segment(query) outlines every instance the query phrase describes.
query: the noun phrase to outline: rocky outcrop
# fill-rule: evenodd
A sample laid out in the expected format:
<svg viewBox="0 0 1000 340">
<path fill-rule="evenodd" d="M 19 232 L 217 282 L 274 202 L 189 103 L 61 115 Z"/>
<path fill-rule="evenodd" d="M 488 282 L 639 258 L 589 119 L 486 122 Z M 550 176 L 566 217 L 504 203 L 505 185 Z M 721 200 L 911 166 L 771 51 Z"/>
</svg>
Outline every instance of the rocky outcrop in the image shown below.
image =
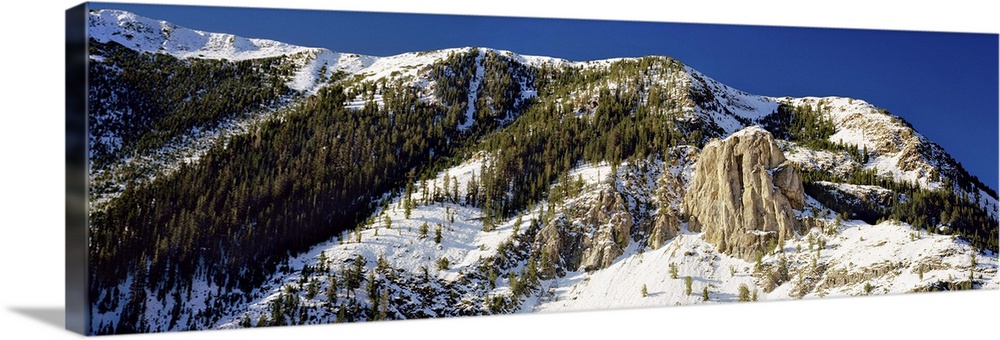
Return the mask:
<svg viewBox="0 0 1000 340">
<path fill-rule="evenodd" d="M 620 195 L 613 193 L 604 193 L 600 203 L 591 207 L 584 221 L 586 225 L 595 226 L 592 236 L 585 239 L 580 266 L 587 270 L 603 269 L 611 265 L 614 260 L 623 253 L 629 242 L 633 220 L 632 216 L 625 208 Z"/>
<path fill-rule="evenodd" d="M 648 246 L 655 249 L 663 245 L 678 234 L 680 227 L 680 220 L 678 215 L 671 212 L 662 212 L 656 216 L 647 242 Z"/>
<path fill-rule="evenodd" d="M 569 196 L 563 206 L 552 212 L 552 219 L 543 222 L 543 227 L 535 237 L 532 251 L 543 259 L 543 263 L 552 264 L 552 268 L 542 268 L 541 274 L 543 278 L 559 275 L 563 271 L 585 270 L 590 271 L 606 268 L 622 255 L 633 240 L 641 247 L 658 248 L 675 237 L 680 231 L 682 218 L 681 205 L 685 189 L 691 181 L 693 169 L 698 153 L 696 148 L 688 146 L 670 148 L 662 157 L 657 156 L 626 162 L 618 166 L 598 183 L 588 185 L 581 193 Z"/>
<path fill-rule="evenodd" d="M 724 140 L 713 140 L 704 147 L 697 162 L 693 181 L 683 200 L 683 212 L 689 219 L 689 229 L 693 231 L 703 231 L 705 240 L 717 246 L 719 251 L 748 260 L 753 260 L 759 254 L 767 252 L 770 245 L 780 244 L 792 236 L 797 222 L 792 209 L 802 209 L 805 201 L 801 180 L 794 165 L 786 159 L 770 133 L 756 126 L 737 132 Z"/>
<path fill-rule="evenodd" d="M 685 192 L 691 181 L 691 173 L 698 156 L 697 148 L 689 146 L 682 146 L 670 149 L 667 159 L 663 164 L 664 170 L 657 180 L 656 198 L 659 205 L 652 224 L 648 234 L 647 245 L 652 248 L 659 248 L 679 233 L 682 216 L 682 202 Z"/>
<path fill-rule="evenodd" d="M 616 258 L 623 254 L 628 245 L 633 223 L 631 214 L 626 210 L 620 195 L 609 188 L 605 188 L 595 197 L 589 197 L 568 205 L 565 210 L 542 228 L 537 235 L 533 247 L 533 252 L 547 258 L 544 262 L 553 264 L 550 268 L 542 268 L 542 277 L 547 278 L 566 270 L 597 270 L 610 266 Z"/>
</svg>

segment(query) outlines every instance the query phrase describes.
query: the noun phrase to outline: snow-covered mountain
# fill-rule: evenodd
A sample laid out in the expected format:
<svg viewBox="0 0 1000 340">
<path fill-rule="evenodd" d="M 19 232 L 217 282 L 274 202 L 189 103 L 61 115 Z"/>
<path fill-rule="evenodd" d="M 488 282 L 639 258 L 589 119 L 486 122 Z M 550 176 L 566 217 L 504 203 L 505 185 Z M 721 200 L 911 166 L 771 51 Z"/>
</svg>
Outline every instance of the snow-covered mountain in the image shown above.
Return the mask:
<svg viewBox="0 0 1000 340">
<path fill-rule="evenodd" d="M 945 150 L 915 131 L 906 121 L 859 99 L 767 97 L 736 90 L 666 56 L 579 62 L 471 47 L 376 57 L 194 30 L 122 11 L 104 10 L 90 13 L 91 63 L 91 156 L 101 160 L 90 170 L 93 245 L 92 334 L 262 326 L 810 298 L 967 289 L 997 289 L 997 194 L 968 173 Z M 780 239 L 766 226 L 746 231 L 745 245 L 722 244 L 706 235 L 722 226 L 692 222 L 690 191 L 699 170 L 714 167 L 731 182 L 712 194 L 721 212 L 728 192 L 745 217 L 767 210 L 794 219 L 794 228 Z M 162 76 L 163 81 L 192 78 L 167 90 L 141 80 Z M 750 150 L 734 149 L 739 143 L 768 150 L 764 161 Z M 172 90 L 175 101 L 158 102 L 152 94 Z M 753 260 L 731 248 L 763 249 Z M 800 204 L 788 204 L 787 189 L 805 197 Z M 701 158 L 708 147 L 719 149 L 708 159 Z M 249 170 L 238 162 L 259 162 Z"/>
</svg>

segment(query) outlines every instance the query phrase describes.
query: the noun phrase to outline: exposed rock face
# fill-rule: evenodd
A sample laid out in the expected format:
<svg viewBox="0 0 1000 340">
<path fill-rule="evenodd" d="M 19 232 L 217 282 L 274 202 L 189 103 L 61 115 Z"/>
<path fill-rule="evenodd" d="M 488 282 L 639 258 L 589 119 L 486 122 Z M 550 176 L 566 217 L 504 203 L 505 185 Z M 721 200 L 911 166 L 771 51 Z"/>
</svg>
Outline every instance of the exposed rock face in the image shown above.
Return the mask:
<svg viewBox="0 0 1000 340">
<path fill-rule="evenodd" d="M 547 258 L 546 262 L 554 264 L 551 268 L 541 268 L 542 278 L 548 278 L 564 270 L 594 270 L 606 268 L 618 257 L 623 254 L 624 250 L 628 245 L 633 224 L 632 216 L 625 208 L 621 196 L 610 188 L 605 188 L 599 192 L 598 196 L 579 201 L 567 208 L 562 214 L 543 227 L 536 236 L 532 251 Z"/>
<path fill-rule="evenodd" d="M 705 146 L 697 162 L 694 179 L 684 198 L 683 211 L 689 218 L 689 229 L 693 231 L 704 231 L 705 240 L 717 246 L 720 251 L 751 261 L 758 255 L 767 251 L 770 244 L 780 244 L 793 235 L 796 220 L 792 209 L 802 209 L 805 201 L 801 180 L 794 165 L 786 160 L 778 145 L 767 131 L 755 126 L 744 129 L 721 141 L 715 140 Z"/>
<path fill-rule="evenodd" d="M 624 252 L 624 248 L 628 246 L 629 240 L 633 223 L 632 215 L 626 210 L 620 195 L 613 193 L 607 193 L 602 196 L 601 204 L 592 206 L 588 212 L 584 224 L 598 227 L 591 237 L 586 238 L 583 243 L 584 249 L 581 260 L 580 266 L 587 270 L 603 269 L 611 265 L 614 260 Z"/>
<path fill-rule="evenodd" d="M 656 216 L 647 244 L 652 248 L 658 248 L 664 244 L 669 240 L 675 237 L 679 231 L 680 227 L 680 222 L 678 217 L 676 214 L 664 213 Z"/>
<path fill-rule="evenodd" d="M 541 269 L 540 275 L 544 278 L 549 278 L 566 270 L 597 270 L 606 268 L 622 255 L 632 241 L 638 242 L 639 246 L 660 247 L 678 234 L 681 224 L 681 205 L 685 189 L 691 181 L 694 165 L 698 155 L 696 148 L 688 146 L 673 147 L 665 153 L 663 159 L 655 157 L 623 163 L 597 183 L 589 185 L 579 194 L 568 197 L 564 208 L 553 213 L 552 220 L 544 222 L 535 238 L 532 251 L 553 266 Z"/>
<path fill-rule="evenodd" d="M 658 179 L 656 193 L 659 206 L 648 234 L 647 245 L 652 248 L 658 248 L 677 235 L 680 229 L 682 210 L 682 202 L 684 194 L 691 181 L 692 169 L 698 157 L 697 149 L 689 146 L 671 148 L 667 161 L 663 164 L 664 170 Z"/>
</svg>

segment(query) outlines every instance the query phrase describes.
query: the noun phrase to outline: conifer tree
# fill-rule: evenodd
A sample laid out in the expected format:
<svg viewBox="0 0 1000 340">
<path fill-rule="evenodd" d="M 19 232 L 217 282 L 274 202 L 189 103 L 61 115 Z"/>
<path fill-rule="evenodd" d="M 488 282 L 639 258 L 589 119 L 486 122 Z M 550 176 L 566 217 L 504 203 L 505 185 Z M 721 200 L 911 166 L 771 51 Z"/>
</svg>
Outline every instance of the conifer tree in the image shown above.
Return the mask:
<svg viewBox="0 0 1000 340">
<path fill-rule="evenodd" d="M 450 262 L 447 257 L 442 257 L 437 261 L 437 265 L 438 269 L 444 271 L 444 270 L 448 270 L 450 267 Z"/>
<path fill-rule="evenodd" d="M 750 292 L 749 287 L 745 284 L 741 284 L 738 289 L 738 301 L 741 302 L 746 302 L 750 301 Z"/>
<path fill-rule="evenodd" d="M 337 291 L 339 288 L 339 284 L 334 273 L 328 276 L 328 286 L 326 292 L 326 297 L 329 305 L 335 304 L 337 299 Z"/>
</svg>

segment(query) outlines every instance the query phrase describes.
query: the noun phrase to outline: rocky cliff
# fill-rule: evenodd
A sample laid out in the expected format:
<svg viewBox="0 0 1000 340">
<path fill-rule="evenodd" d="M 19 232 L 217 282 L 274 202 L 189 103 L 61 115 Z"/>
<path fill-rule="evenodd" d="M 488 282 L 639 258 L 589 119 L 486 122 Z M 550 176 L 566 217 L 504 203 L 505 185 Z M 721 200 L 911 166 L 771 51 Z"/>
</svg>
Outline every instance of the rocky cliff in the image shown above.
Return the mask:
<svg viewBox="0 0 1000 340">
<path fill-rule="evenodd" d="M 801 180 L 794 165 L 786 159 L 770 133 L 758 127 L 750 127 L 733 134 L 724 140 L 713 140 L 705 146 L 698 160 L 693 181 L 683 200 L 683 211 L 689 218 L 689 228 L 693 231 L 703 231 L 705 240 L 717 246 L 719 251 L 748 260 L 753 260 L 757 255 L 765 253 L 792 236 L 797 222 L 792 209 L 802 209 L 805 201 Z"/>
</svg>

